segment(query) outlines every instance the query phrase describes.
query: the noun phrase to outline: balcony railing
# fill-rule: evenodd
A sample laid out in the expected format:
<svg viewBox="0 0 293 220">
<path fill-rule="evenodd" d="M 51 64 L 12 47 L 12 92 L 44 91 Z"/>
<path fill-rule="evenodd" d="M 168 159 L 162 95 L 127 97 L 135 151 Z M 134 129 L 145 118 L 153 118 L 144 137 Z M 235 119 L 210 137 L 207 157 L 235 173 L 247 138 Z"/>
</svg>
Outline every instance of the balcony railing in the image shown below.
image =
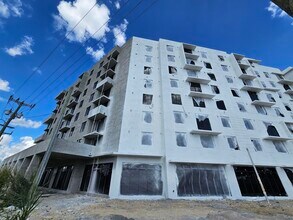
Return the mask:
<svg viewBox="0 0 293 220">
<path fill-rule="evenodd" d="M 91 110 L 90 111 L 88 115 L 88 119 L 100 120 L 101 119 L 107 116 L 108 109 L 106 109 L 108 108 L 102 105 L 99 106 Z"/>
<path fill-rule="evenodd" d="M 243 85 L 241 89 L 241 90 L 250 91 L 261 92 L 259 91 L 263 90 L 262 86 L 256 81 L 246 80 L 248 79 L 244 80 L 246 79 L 243 80 Z"/>
<path fill-rule="evenodd" d="M 106 77 L 106 78 L 97 84 L 96 89 L 99 91 L 105 90 L 103 91 L 110 89 L 113 85 L 113 81 L 110 77 Z"/>
<path fill-rule="evenodd" d="M 196 60 L 187 58 L 186 61 L 186 63 L 184 67 L 185 69 L 199 71 L 203 68 L 202 64 L 201 64 L 197 61 Z"/>
<path fill-rule="evenodd" d="M 208 84 L 211 80 L 207 77 L 208 76 L 204 73 L 193 71 L 188 70 L 187 72 L 187 76 L 188 74 L 186 81 L 188 82 L 192 82 L 197 83 Z"/>
<path fill-rule="evenodd" d="M 43 123 L 46 124 L 51 124 L 53 121 L 55 117 L 55 114 L 50 115 L 48 118 L 45 119 Z"/>
</svg>

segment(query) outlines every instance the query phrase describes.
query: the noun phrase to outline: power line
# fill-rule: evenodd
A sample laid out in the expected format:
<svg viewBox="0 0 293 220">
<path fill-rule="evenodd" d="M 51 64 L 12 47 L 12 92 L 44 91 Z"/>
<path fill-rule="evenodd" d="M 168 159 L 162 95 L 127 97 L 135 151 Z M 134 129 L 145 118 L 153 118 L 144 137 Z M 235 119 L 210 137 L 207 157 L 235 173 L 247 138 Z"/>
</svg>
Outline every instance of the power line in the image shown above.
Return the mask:
<svg viewBox="0 0 293 220">
<path fill-rule="evenodd" d="M 73 31 L 81 22 L 90 12 L 97 4 L 97 2 L 95 2 L 95 3 L 86 13 L 76 24 L 62 39 L 49 53 L 45 58 L 33 71 L 25 80 L 16 90 L 15 93 L 17 93 L 32 77 L 39 69 L 42 65 L 43 66 L 46 62 L 52 55 L 63 42 Z"/>
<path fill-rule="evenodd" d="M 69 60 L 82 49 L 83 49 L 83 45 L 81 44 L 73 53 L 58 66 L 43 82 L 24 100 L 26 100 L 40 89 L 55 73 Z M 110 22 L 111 18 L 109 18 L 106 22 L 102 24 L 103 25 L 99 27 L 97 31 L 96 31 L 88 37 L 84 43 L 85 44 L 87 42 L 96 34 L 106 25 Z M 119 10 L 117 10 L 113 16 L 114 18 L 122 8 L 126 6 L 129 1 L 130 0 L 126 0 L 128 1 L 124 5 L 123 4 Z M 102 39 L 101 38 L 98 42 L 98 43 L 102 41 Z M 142 1 L 144 0 L 140 0 Z"/>
</svg>

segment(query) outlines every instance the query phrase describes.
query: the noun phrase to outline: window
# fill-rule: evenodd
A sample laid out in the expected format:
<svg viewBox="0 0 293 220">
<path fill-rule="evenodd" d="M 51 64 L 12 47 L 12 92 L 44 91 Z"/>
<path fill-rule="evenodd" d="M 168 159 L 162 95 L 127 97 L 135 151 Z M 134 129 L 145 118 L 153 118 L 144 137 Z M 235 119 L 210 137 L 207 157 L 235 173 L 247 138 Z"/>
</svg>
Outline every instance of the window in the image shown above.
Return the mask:
<svg viewBox="0 0 293 220">
<path fill-rule="evenodd" d="M 149 75 L 151 74 L 152 70 L 152 68 L 147 66 L 144 66 L 144 74 Z"/>
<path fill-rule="evenodd" d="M 86 108 L 85 115 L 86 116 L 89 114 L 91 107 L 92 106 L 90 106 Z"/>
<path fill-rule="evenodd" d="M 203 58 L 207 58 L 207 52 L 200 51 L 202 52 L 200 52 L 202 57 Z"/>
<path fill-rule="evenodd" d="M 202 92 L 201 87 L 202 86 L 198 83 L 190 83 L 190 90 L 193 91 L 198 92 Z"/>
<path fill-rule="evenodd" d="M 266 78 L 270 78 L 269 74 L 267 73 L 269 72 L 263 72 Z"/>
<path fill-rule="evenodd" d="M 203 98 L 197 98 L 193 97 L 192 101 L 193 99 L 193 105 L 196 107 L 200 107 L 205 108 L 206 106 Z"/>
<path fill-rule="evenodd" d="M 286 123 L 286 125 L 289 131 L 293 134 L 293 123 Z"/>
<path fill-rule="evenodd" d="M 152 101 L 153 95 L 147 94 L 143 94 L 143 104 L 147 105 L 151 105 L 152 103 Z"/>
<path fill-rule="evenodd" d="M 172 52 L 173 52 L 174 47 L 170 45 L 166 45 L 166 47 L 167 51 Z"/>
<path fill-rule="evenodd" d="M 152 133 L 148 132 L 143 132 L 142 135 L 141 144 L 144 145 L 152 145 Z"/>
<path fill-rule="evenodd" d="M 211 127 L 209 119 L 207 115 L 198 115 L 196 119 L 197 126 L 199 130 L 212 130 Z"/>
<path fill-rule="evenodd" d="M 146 45 L 145 48 L 147 52 L 152 52 L 152 48 L 154 47 Z"/>
<path fill-rule="evenodd" d="M 85 91 L 84 89 L 83 95 L 84 97 L 87 93 L 87 88 Z"/>
<path fill-rule="evenodd" d="M 212 69 L 212 67 L 210 63 L 206 62 L 204 62 L 205 67 L 208 69 Z"/>
<path fill-rule="evenodd" d="M 169 74 L 173 74 L 177 73 L 177 71 L 176 67 L 170 66 L 168 67 L 169 73 Z"/>
<path fill-rule="evenodd" d="M 92 76 L 94 72 L 94 70 L 93 68 L 90 72 L 90 76 Z"/>
<path fill-rule="evenodd" d="M 238 90 L 234 89 L 231 89 L 231 92 L 234 97 L 240 97 Z"/>
<path fill-rule="evenodd" d="M 260 81 L 263 87 L 266 88 L 267 88 L 266 84 L 264 83 L 266 82 Z"/>
<path fill-rule="evenodd" d="M 93 85 L 93 89 L 95 89 L 97 87 L 98 81 L 96 81 Z"/>
<path fill-rule="evenodd" d="M 246 112 L 246 110 L 244 106 L 245 105 L 241 103 L 237 103 L 239 111 L 244 112 Z"/>
<path fill-rule="evenodd" d="M 225 76 L 226 79 L 228 83 L 233 83 L 233 78 L 230 76 Z"/>
<path fill-rule="evenodd" d="M 171 94 L 172 102 L 172 104 L 181 105 L 182 105 L 181 96 L 178 94 Z"/>
<path fill-rule="evenodd" d="M 230 148 L 235 150 L 239 150 L 239 146 L 237 140 L 235 136 L 229 136 L 231 137 L 227 137 L 227 140 Z"/>
<path fill-rule="evenodd" d="M 213 140 L 211 136 L 201 135 L 200 138 L 201 143 L 204 148 L 214 148 L 214 145 Z"/>
<path fill-rule="evenodd" d="M 222 69 L 222 70 L 227 72 L 228 70 L 228 69 L 227 65 L 221 65 Z"/>
<path fill-rule="evenodd" d="M 266 111 L 265 107 L 256 105 L 255 107 L 258 113 L 260 114 L 267 115 L 267 111 Z"/>
<path fill-rule="evenodd" d="M 178 132 L 176 132 L 176 140 L 177 146 L 181 147 L 185 147 L 187 146 L 186 139 L 186 133 Z"/>
<path fill-rule="evenodd" d="M 183 112 L 175 111 L 174 113 L 173 111 L 175 123 L 183 124 L 184 122 Z"/>
<path fill-rule="evenodd" d="M 77 121 L 79 117 L 80 112 L 79 114 L 78 112 L 75 116 L 74 121 Z"/>
<path fill-rule="evenodd" d="M 175 56 L 173 55 L 167 55 L 168 61 L 171 62 L 175 62 Z"/>
<path fill-rule="evenodd" d="M 283 153 L 287 153 L 287 150 L 285 145 L 284 142 L 280 141 L 273 141 L 273 143 L 277 151 Z"/>
<path fill-rule="evenodd" d="M 170 83 L 171 87 L 176 88 L 178 87 L 178 80 L 172 79 L 170 79 Z"/>
<path fill-rule="evenodd" d="M 89 102 L 91 102 L 93 100 L 95 93 L 93 93 L 90 95 Z"/>
<path fill-rule="evenodd" d="M 246 129 L 250 130 L 254 130 L 253 126 L 250 119 L 243 119 Z"/>
<path fill-rule="evenodd" d="M 274 108 L 275 111 L 277 116 L 281 117 L 285 117 L 283 113 L 281 112 L 279 108 Z"/>
<path fill-rule="evenodd" d="M 290 108 L 289 104 L 284 103 L 284 107 L 285 107 L 287 111 L 291 111 L 291 106 Z"/>
<path fill-rule="evenodd" d="M 152 60 L 152 56 L 146 55 L 145 56 L 145 61 L 147 62 L 151 62 Z"/>
<path fill-rule="evenodd" d="M 211 73 L 208 73 L 209 78 L 214 81 L 217 81 L 215 75 Z"/>
<path fill-rule="evenodd" d="M 260 77 L 260 75 L 258 71 L 254 71 L 255 75 L 258 77 Z"/>
<path fill-rule="evenodd" d="M 153 82 L 153 81 L 149 79 L 145 79 L 145 81 L 144 88 L 148 88 L 148 89 L 152 88 Z"/>
<path fill-rule="evenodd" d="M 218 57 L 220 61 L 224 61 L 224 57 L 222 55 L 218 55 Z"/>
<path fill-rule="evenodd" d="M 98 78 L 100 76 L 101 72 L 101 70 L 97 72 L 96 78 Z"/>
<path fill-rule="evenodd" d="M 220 91 L 218 87 L 214 85 L 211 85 L 212 92 L 215 94 L 220 94 Z"/>
<path fill-rule="evenodd" d="M 91 81 L 91 79 L 90 79 L 87 81 L 87 85 L 89 85 Z"/>
<path fill-rule="evenodd" d="M 150 123 L 152 122 L 152 112 L 148 112 L 146 111 L 144 112 L 143 113 L 143 120 L 144 122 L 149 124 Z"/>
<path fill-rule="evenodd" d="M 80 109 L 83 105 L 84 100 L 81 100 L 80 104 L 79 102 L 79 107 Z"/>
<path fill-rule="evenodd" d="M 268 94 L 270 93 L 266 94 L 267 97 L 270 102 L 276 102 L 273 96 L 271 95 L 273 94 Z"/>
<path fill-rule="evenodd" d="M 216 100 L 216 105 L 218 109 L 222 110 L 226 110 L 226 108 L 225 104 L 223 100 L 218 100 L 217 102 Z"/>
<path fill-rule="evenodd" d="M 275 83 L 273 81 L 269 81 L 269 83 L 270 83 L 272 87 L 276 87 Z"/>
<path fill-rule="evenodd" d="M 227 117 L 221 117 L 221 120 L 223 127 L 231 127 L 229 118 Z"/>
<path fill-rule="evenodd" d="M 75 127 L 72 127 L 69 134 L 69 136 L 70 138 L 73 134 Z"/>
<path fill-rule="evenodd" d="M 275 126 L 271 124 L 273 123 L 270 122 L 263 122 L 267 130 L 268 135 L 270 136 L 274 136 L 278 137 L 280 136 Z"/>
<path fill-rule="evenodd" d="M 83 132 L 85 128 L 86 124 L 86 121 L 81 124 L 80 132 Z"/>
<path fill-rule="evenodd" d="M 103 65 L 104 61 L 102 61 L 99 66 L 100 69 Z"/>
<path fill-rule="evenodd" d="M 260 140 L 258 139 L 251 139 L 251 141 L 254 147 L 255 151 L 262 151 L 262 145 L 261 147 Z"/>
<path fill-rule="evenodd" d="M 278 95 L 281 100 L 282 97 L 282 93 L 280 92 L 278 92 Z"/>
</svg>

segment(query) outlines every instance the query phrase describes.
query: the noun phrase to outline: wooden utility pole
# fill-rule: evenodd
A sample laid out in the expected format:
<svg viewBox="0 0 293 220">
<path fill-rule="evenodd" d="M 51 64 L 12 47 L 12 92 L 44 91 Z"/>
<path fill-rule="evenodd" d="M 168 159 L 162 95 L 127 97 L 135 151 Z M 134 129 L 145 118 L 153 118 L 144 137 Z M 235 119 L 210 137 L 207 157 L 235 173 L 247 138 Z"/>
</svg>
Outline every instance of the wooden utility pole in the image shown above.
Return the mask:
<svg viewBox="0 0 293 220">
<path fill-rule="evenodd" d="M 1 138 L 3 134 L 7 134 L 5 132 L 6 128 L 11 128 L 13 127 L 9 126 L 10 123 L 13 119 L 22 117 L 22 114 L 18 114 L 18 111 L 24 106 L 28 107 L 32 109 L 35 105 L 31 104 L 28 104 L 23 101 L 20 101 L 18 97 L 18 99 L 14 99 L 11 95 L 8 101 L 9 102 L 11 101 L 17 104 L 18 105 L 16 109 L 12 112 L 12 110 L 8 111 L 8 113 L 6 114 L 10 115 L 8 119 L 4 124 L 0 124 L 2 127 L 0 131 L 0 138 Z"/>
</svg>

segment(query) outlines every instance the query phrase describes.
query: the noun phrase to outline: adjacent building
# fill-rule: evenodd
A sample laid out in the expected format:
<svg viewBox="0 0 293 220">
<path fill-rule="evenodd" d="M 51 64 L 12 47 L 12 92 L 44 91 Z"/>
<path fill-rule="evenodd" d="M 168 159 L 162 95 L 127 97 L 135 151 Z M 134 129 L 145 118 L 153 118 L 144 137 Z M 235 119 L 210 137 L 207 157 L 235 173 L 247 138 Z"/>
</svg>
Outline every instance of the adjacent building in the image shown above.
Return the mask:
<svg viewBox="0 0 293 220">
<path fill-rule="evenodd" d="M 37 170 L 50 143 L 53 143 L 52 152 L 39 186 L 58 191 L 108 194 L 110 198 L 195 198 L 203 198 L 262 199 L 264 195 L 252 165 L 255 165 L 269 198 L 293 199 L 293 101 L 293 67 L 282 71 L 276 68 L 260 65 L 261 61 L 235 53 L 229 54 L 225 52 L 189 44 L 161 39 L 157 41 L 133 37 L 121 47 L 115 47 L 89 70 L 80 75 L 74 84 L 56 96 L 56 107 L 51 115 L 43 122 L 48 125 L 43 135 L 35 140 L 36 145 L 5 159 L 3 164 L 26 175 L 30 175 Z"/>
</svg>

